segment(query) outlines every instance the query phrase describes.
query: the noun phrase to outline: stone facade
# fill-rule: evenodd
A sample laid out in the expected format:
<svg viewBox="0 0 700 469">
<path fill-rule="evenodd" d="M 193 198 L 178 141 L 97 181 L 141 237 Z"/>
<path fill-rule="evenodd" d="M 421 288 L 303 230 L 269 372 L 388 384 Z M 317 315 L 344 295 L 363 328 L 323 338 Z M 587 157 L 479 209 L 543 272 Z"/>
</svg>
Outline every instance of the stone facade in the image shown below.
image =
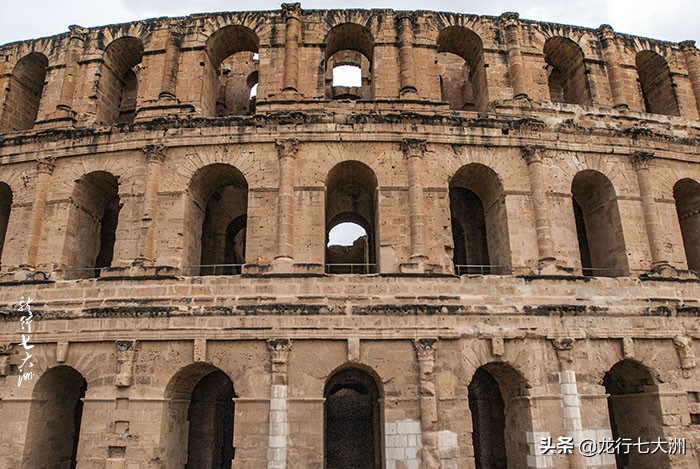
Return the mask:
<svg viewBox="0 0 700 469">
<path fill-rule="evenodd" d="M 448 13 L 381 10 L 303 11 L 298 4 L 284 4 L 281 11 L 207 14 L 90 28 L 72 26 L 67 34 L 0 46 L 0 323 L 0 468 L 384 468 L 697 468 L 700 442 L 700 321 L 700 53 L 691 40 L 678 44 L 618 34 L 605 24 L 596 30 L 521 20 L 514 12 L 492 18 Z M 541 443 L 548 438 L 574 441 L 685 439 L 685 454 L 543 453 Z M 367 235 L 350 248 L 327 247 L 329 229 L 344 221 L 360 225 Z M 32 297 L 31 350 L 24 345 L 19 300 Z M 334 84 L 333 67 L 357 69 L 357 84 Z M 18 385 L 27 368 L 34 374 Z"/>
</svg>

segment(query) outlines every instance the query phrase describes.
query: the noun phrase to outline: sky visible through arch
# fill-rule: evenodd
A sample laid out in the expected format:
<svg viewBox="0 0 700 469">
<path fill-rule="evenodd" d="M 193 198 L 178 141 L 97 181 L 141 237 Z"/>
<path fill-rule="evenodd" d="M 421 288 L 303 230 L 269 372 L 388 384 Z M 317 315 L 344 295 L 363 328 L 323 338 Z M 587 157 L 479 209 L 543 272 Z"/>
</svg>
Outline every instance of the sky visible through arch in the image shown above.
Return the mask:
<svg viewBox="0 0 700 469">
<path fill-rule="evenodd" d="M 315 0 L 302 2 L 302 8 L 309 9 L 358 8 L 391 8 L 397 10 L 425 9 L 497 16 L 505 11 L 518 11 L 523 19 L 562 23 L 594 28 L 604 23 L 609 24 L 618 32 L 677 42 L 689 39 L 700 41 L 700 5 L 697 0 L 531 0 L 527 1 L 501 0 L 481 1 L 471 0 L 457 1 L 435 0 L 427 4 L 423 1 L 358 0 L 354 2 L 326 1 Z M 265 0 L 254 2 L 243 2 L 216 0 L 4 0 L 3 12 L 0 16 L 0 44 L 58 34 L 67 31 L 68 25 L 73 24 L 89 27 L 164 16 L 183 16 L 194 13 L 225 11 L 264 10 L 279 10 L 281 2 Z"/>
</svg>

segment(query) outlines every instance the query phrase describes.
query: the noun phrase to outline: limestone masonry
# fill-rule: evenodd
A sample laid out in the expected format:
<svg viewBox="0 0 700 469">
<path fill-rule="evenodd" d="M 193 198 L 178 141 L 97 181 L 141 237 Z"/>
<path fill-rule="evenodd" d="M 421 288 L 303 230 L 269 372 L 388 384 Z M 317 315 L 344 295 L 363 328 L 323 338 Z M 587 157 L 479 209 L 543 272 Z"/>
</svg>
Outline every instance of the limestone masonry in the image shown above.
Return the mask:
<svg viewBox="0 0 700 469">
<path fill-rule="evenodd" d="M 700 54 L 693 41 L 673 43 L 616 33 L 609 25 L 594 29 L 522 20 L 515 12 L 493 17 L 423 11 L 363 10 L 302 10 L 299 4 L 283 4 L 279 11 L 200 14 L 92 28 L 72 26 L 67 34 L 0 45 L 0 469 L 201 469 L 634 468 L 700 468 L 700 198 Z M 346 222 L 366 233 L 348 247 L 329 242 L 329 231 Z M 581 453 L 586 441 L 598 445 L 593 455 Z M 617 440 L 618 448 L 604 448 L 605 440 Z"/>
</svg>

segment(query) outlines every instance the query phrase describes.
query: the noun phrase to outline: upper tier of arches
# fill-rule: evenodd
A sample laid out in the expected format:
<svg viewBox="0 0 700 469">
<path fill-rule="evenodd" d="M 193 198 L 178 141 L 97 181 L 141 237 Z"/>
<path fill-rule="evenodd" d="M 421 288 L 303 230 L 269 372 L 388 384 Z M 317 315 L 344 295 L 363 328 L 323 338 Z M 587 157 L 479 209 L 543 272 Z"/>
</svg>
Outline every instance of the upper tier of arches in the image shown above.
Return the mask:
<svg viewBox="0 0 700 469">
<path fill-rule="evenodd" d="M 493 103 L 520 97 L 553 105 L 624 107 L 631 111 L 696 119 L 700 116 L 700 54 L 691 40 L 678 44 L 616 34 L 606 24 L 596 30 L 520 20 L 517 14 L 506 13 L 498 17 L 422 12 L 395 12 L 391 10 L 304 10 L 289 4 L 282 12 L 252 12 L 194 15 L 183 18 L 163 18 L 90 29 L 73 26 L 68 34 L 0 46 L 0 133 L 66 126 L 112 125 L 173 115 L 217 117 L 272 111 L 301 101 L 364 100 L 391 107 L 394 101 L 407 100 L 434 110 L 487 111 Z M 360 77 L 353 86 L 334 85 L 334 70 L 340 67 L 357 68 Z"/>
</svg>

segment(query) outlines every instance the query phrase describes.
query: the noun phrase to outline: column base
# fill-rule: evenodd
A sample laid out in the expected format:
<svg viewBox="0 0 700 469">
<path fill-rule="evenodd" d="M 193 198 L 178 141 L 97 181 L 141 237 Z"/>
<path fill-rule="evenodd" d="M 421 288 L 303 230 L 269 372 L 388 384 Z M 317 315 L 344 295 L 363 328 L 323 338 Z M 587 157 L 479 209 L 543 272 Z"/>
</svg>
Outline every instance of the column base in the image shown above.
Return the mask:
<svg viewBox="0 0 700 469">
<path fill-rule="evenodd" d="M 545 259 L 540 259 L 538 263 L 538 267 L 533 270 L 531 274 L 541 276 L 551 276 L 574 275 L 574 269 L 556 264 L 556 259 L 552 258 L 547 258 Z"/>
<path fill-rule="evenodd" d="M 151 120 L 155 118 L 159 118 L 179 115 L 184 114 L 191 114 L 196 111 L 194 106 L 187 104 L 181 104 L 178 100 L 170 98 L 159 98 L 161 99 L 146 102 L 143 106 L 138 109 L 137 114 L 134 120 L 137 122 Z"/>
<path fill-rule="evenodd" d="M 290 257 L 278 257 L 273 260 L 272 265 L 272 273 L 277 274 L 290 274 L 294 272 L 294 259 Z"/>
</svg>

